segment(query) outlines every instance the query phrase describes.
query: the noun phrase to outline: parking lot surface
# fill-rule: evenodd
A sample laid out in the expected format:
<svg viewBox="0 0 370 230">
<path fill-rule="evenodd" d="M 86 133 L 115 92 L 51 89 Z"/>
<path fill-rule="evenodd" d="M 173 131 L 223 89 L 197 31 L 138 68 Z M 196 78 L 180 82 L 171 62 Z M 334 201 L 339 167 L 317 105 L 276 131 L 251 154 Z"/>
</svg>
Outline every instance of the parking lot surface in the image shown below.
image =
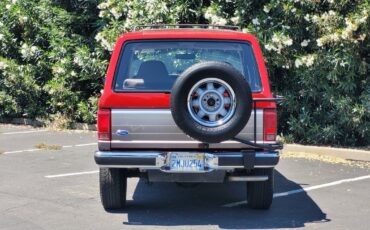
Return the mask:
<svg viewBox="0 0 370 230">
<path fill-rule="evenodd" d="M 147 184 L 143 179 L 128 179 L 128 207 L 124 210 L 112 213 L 107 212 L 101 207 L 98 186 L 98 167 L 94 164 L 93 153 L 97 149 L 96 134 L 92 132 L 56 131 L 20 126 L 0 125 L 0 229 L 172 229 L 265 229 L 288 228 L 341 229 L 370 229 L 370 169 L 367 164 L 348 164 L 298 157 L 283 157 L 276 170 L 275 177 L 275 198 L 270 210 L 254 210 L 247 208 L 245 200 L 246 188 L 244 183 L 231 182 L 223 184 L 202 184 L 186 187 L 168 183 Z"/>
</svg>

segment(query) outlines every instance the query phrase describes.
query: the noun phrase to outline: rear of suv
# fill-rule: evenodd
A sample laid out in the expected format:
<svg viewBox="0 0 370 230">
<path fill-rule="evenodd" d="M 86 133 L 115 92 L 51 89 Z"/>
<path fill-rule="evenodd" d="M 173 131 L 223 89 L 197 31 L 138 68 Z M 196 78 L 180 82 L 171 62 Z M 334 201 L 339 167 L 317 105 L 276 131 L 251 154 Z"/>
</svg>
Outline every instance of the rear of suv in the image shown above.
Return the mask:
<svg viewBox="0 0 370 230">
<path fill-rule="evenodd" d="M 271 93 L 266 69 L 259 44 L 253 35 L 236 31 L 234 27 L 220 26 L 197 26 L 147 26 L 138 31 L 123 34 L 117 41 L 108 68 L 103 92 L 99 101 L 98 118 L 98 150 L 95 154 L 95 160 L 100 168 L 100 190 L 103 207 L 108 210 L 125 208 L 126 200 L 127 177 L 140 177 L 152 182 L 207 183 L 218 183 L 238 181 L 246 182 L 248 205 L 253 208 L 266 209 L 271 206 L 273 195 L 273 170 L 279 159 L 280 145 L 276 144 L 277 121 L 276 100 Z"/>
</svg>

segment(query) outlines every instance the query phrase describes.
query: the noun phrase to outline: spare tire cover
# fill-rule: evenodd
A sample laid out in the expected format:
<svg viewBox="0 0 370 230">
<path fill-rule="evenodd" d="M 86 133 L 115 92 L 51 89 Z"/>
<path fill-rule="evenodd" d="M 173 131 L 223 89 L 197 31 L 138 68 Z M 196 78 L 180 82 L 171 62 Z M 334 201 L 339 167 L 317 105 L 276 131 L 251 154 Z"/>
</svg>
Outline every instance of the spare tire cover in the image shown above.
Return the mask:
<svg viewBox="0 0 370 230">
<path fill-rule="evenodd" d="M 252 107 L 252 95 L 250 87 L 243 75 L 235 68 L 229 64 L 222 62 L 208 61 L 195 64 L 183 72 L 174 83 L 171 94 L 171 113 L 174 120 L 178 127 L 186 134 L 195 139 L 205 143 L 216 143 L 231 139 L 237 135 L 245 126 L 250 118 Z"/>
</svg>

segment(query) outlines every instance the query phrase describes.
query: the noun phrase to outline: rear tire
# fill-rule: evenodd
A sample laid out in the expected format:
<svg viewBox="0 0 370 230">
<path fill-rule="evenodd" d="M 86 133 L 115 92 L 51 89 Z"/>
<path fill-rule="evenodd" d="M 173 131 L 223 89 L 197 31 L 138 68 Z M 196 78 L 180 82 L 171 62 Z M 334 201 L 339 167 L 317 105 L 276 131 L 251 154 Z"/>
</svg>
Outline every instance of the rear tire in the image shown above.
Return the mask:
<svg viewBox="0 0 370 230">
<path fill-rule="evenodd" d="M 120 169 L 110 168 L 101 168 L 99 172 L 101 202 L 105 210 L 110 211 L 124 208 L 126 203 L 127 178 L 124 170 Z"/>
<path fill-rule="evenodd" d="M 273 168 L 269 169 L 257 169 L 253 170 L 252 175 L 259 176 L 265 175 L 269 177 L 267 181 L 255 182 L 247 182 L 247 199 L 248 205 L 250 208 L 257 209 L 269 209 L 272 203 L 273 198 L 273 194 L 274 178 Z"/>
</svg>

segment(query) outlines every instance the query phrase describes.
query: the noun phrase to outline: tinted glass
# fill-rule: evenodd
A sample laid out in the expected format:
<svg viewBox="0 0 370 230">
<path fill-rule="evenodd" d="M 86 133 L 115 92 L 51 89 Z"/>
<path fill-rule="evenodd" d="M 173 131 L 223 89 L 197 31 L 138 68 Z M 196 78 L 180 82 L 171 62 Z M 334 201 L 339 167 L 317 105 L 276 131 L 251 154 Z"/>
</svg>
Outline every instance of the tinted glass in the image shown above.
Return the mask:
<svg viewBox="0 0 370 230">
<path fill-rule="evenodd" d="M 205 61 L 216 61 L 228 63 L 236 68 L 245 76 L 251 87 L 252 91 L 261 91 L 261 84 L 257 66 L 251 46 L 247 43 L 241 42 L 209 41 L 144 41 L 142 42 L 131 42 L 126 44 L 121 55 L 119 64 L 116 72 L 114 89 L 117 91 L 170 91 L 175 80 L 184 70 L 197 63 Z"/>
</svg>

